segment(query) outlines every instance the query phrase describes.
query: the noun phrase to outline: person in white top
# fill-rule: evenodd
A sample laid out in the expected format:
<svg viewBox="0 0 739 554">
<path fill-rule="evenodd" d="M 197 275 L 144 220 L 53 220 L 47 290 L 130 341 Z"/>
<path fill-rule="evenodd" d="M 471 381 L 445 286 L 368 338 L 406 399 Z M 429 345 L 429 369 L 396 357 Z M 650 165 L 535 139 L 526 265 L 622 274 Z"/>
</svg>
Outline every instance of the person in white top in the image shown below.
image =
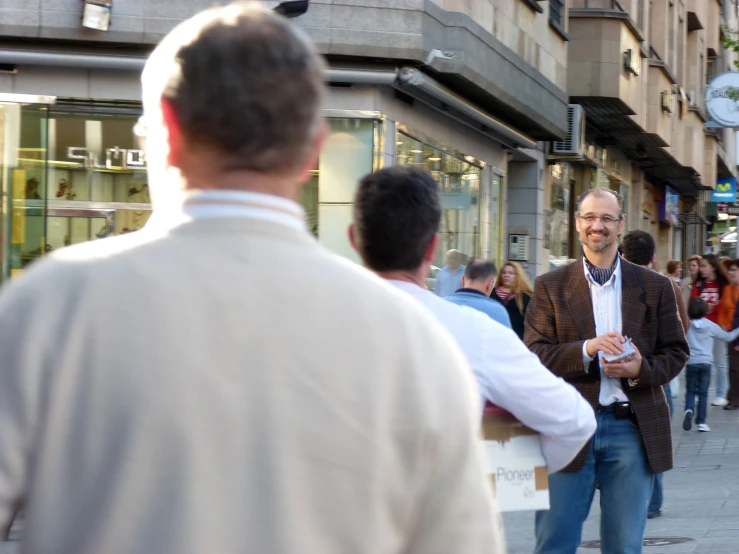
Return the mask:
<svg viewBox="0 0 739 554">
<path fill-rule="evenodd" d="M 543 451 L 549 472 L 557 472 L 570 462 L 596 430 L 593 410 L 574 388 L 547 370 L 512 331 L 475 309 L 454 304 L 437 296 L 423 285 L 437 249 L 439 227 L 442 213 L 438 185 L 427 172 L 405 167 L 391 167 L 367 176 L 360 182 L 354 203 L 354 221 L 349 231 L 350 239 L 366 266 L 425 306 L 452 334 L 467 357 L 477 382 L 481 398 L 509 411 L 520 421 L 541 434 Z"/>
<path fill-rule="evenodd" d="M 22 549 L 27 554 L 239 553 L 280 554 L 503 554 L 502 535 L 484 473 L 473 379 L 463 355 L 449 335 L 416 304 L 366 270 L 321 248 L 306 228 L 303 210 L 295 200 L 317 157 L 325 127 L 319 115 L 325 80 L 321 59 L 298 28 L 256 2 L 211 9 L 178 26 L 151 55 L 143 74 L 146 144 L 155 214 L 142 231 L 63 249 L 0 292 L 0 524 L 7 525 L 19 502 L 27 510 Z M 184 201 L 173 198 L 179 189 L 185 190 Z"/>
</svg>

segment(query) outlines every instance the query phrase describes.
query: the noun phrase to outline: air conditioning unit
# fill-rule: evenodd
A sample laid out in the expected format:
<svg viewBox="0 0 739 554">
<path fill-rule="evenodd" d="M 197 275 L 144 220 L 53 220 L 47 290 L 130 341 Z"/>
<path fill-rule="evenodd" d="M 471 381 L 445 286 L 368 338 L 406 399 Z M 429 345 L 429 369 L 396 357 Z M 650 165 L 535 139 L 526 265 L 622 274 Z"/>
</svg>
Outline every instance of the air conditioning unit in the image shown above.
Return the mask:
<svg viewBox="0 0 739 554">
<path fill-rule="evenodd" d="M 585 125 L 585 114 L 582 106 L 575 104 L 570 104 L 568 107 L 567 124 L 568 132 L 566 137 L 560 141 L 554 141 L 552 144 L 552 154 L 569 157 L 579 157 L 584 155 Z"/>
</svg>

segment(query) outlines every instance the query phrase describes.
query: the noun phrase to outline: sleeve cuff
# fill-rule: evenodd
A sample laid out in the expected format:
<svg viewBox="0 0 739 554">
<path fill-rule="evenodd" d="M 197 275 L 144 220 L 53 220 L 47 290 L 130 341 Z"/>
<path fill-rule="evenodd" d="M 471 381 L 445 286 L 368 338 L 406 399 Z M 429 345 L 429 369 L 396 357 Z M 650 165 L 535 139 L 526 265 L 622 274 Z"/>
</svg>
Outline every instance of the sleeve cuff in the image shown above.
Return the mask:
<svg viewBox="0 0 739 554">
<path fill-rule="evenodd" d="M 589 371 L 590 363 L 592 362 L 594 358 L 590 357 L 587 352 L 587 345 L 589 341 L 584 341 L 582 351 L 584 370 L 587 374 Z"/>
</svg>

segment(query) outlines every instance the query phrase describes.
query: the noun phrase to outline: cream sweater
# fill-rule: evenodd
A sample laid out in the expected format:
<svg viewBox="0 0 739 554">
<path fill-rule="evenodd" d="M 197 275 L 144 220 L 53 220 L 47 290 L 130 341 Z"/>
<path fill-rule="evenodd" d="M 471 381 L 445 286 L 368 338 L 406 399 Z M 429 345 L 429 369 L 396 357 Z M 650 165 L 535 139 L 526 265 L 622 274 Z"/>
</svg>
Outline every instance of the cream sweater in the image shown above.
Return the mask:
<svg viewBox="0 0 739 554">
<path fill-rule="evenodd" d="M 395 554 L 503 553 L 499 522 L 485 482 L 476 434 L 478 425 L 471 373 L 453 340 L 420 306 L 367 272 L 324 251 L 308 234 L 274 223 L 236 218 L 195 220 L 158 235 L 150 230 L 68 248 L 30 269 L 24 277 L 2 289 L 0 307 L 0 523 L 8 523 L 19 500 L 26 503 L 24 550 L 27 554 Z"/>
</svg>

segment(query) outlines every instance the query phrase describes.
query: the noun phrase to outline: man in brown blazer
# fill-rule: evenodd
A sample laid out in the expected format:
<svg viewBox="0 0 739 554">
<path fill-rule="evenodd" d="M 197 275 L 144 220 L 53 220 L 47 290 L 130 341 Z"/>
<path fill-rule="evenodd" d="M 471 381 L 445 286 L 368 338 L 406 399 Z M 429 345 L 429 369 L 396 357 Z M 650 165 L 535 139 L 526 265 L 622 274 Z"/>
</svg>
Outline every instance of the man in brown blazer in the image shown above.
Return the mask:
<svg viewBox="0 0 739 554">
<path fill-rule="evenodd" d="M 672 468 L 672 446 L 668 406 L 662 387 L 678 374 L 688 358 L 689 350 L 677 312 L 675 294 L 669 280 L 652 271 L 627 262 L 618 256 L 618 239 L 625 229 L 622 198 L 608 189 L 592 189 L 581 196 L 577 203 L 576 224 L 585 256 L 577 262 L 539 277 L 526 316 L 525 343 L 553 373 L 572 383 L 597 411 L 598 428 L 592 440 L 565 470 L 549 476 L 551 510 L 536 513 L 536 554 L 575 554 L 581 538 L 582 526 L 590 509 L 596 485 L 601 493 L 601 539 L 603 554 L 638 554 L 642 552 L 642 543 L 654 475 Z M 625 337 L 632 339 L 633 353 L 625 355 Z M 606 363 L 602 356 L 615 356 L 613 363 Z"/>
</svg>

